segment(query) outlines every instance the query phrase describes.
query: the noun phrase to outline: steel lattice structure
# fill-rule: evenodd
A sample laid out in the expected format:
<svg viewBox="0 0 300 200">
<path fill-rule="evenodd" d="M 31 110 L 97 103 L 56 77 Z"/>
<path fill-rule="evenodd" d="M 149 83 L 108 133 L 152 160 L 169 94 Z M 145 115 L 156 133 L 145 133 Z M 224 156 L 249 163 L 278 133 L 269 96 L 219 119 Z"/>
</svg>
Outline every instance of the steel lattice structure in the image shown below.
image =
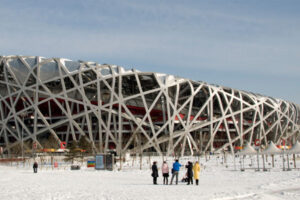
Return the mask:
<svg viewBox="0 0 300 200">
<path fill-rule="evenodd" d="M 79 61 L 77 62 L 60 58 L 47 58 L 27 56 L 1 56 L 0 62 L 0 144 L 8 154 L 10 149 L 24 141 L 31 142 L 35 141 L 39 148 L 43 148 L 40 141 L 51 135 L 55 137 L 58 146 L 61 141 L 65 141 L 69 144 L 86 135 L 96 152 L 104 152 L 110 149 L 115 149 L 119 155 L 128 151 L 138 153 L 146 151 L 155 151 L 161 154 L 169 155 L 176 153 L 180 155 L 211 151 L 229 150 L 233 152 L 236 147 L 258 139 L 265 145 L 269 140 L 279 144 L 281 139 L 297 139 L 300 132 L 300 109 L 298 105 L 285 101 L 252 93 L 186 79 L 164 74 L 125 69 L 119 66 Z"/>
</svg>

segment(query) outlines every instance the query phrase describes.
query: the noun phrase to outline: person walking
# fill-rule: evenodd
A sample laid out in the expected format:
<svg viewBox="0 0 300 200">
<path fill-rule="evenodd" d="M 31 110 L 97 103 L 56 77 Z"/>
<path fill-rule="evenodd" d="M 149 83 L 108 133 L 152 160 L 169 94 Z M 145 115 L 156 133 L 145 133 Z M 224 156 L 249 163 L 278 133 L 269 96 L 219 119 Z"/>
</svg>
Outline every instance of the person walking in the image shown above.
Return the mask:
<svg viewBox="0 0 300 200">
<path fill-rule="evenodd" d="M 173 179 L 176 175 L 176 186 L 178 183 L 178 178 L 180 167 L 182 166 L 179 162 L 177 158 L 173 164 L 172 172 L 172 176 L 171 180 L 170 185 L 172 185 Z"/>
<path fill-rule="evenodd" d="M 158 170 L 156 163 L 158 162 L 154 161 L 152 167 L 152 174 L 151 174 L 153 178 L 153 184 L 156 185 L 157 184 Z"/>
<path fill-rule="evenodd" d="M 39 164 L 35 161 L 33 165 L 33 167 L 34 173 L 37 173 L 38 165 Z"/>
<path fill-rule="evenodd" d="M 168 184 L 169 170 L 169 169 L 168 165 L 166 161 L 164 161 L 162 167 L 163 182 L 163 184 L 169 185 Z"/>
<path fill-rule="evenodd" d="M 187 171 L 187 177 L 188 181 L 187 179 L 187 185 L 190 185 L 190 182 L 193 186 L 193 166 L 192 162 L 188 161 L 188 164 L 186 165 Z"/>
<path fill-rule="evenodd" d="M 196 161 L 193 167 L 194 177 L 196 184 L 197 186 L 199 184 L 199 180 L 200 166 L 198 162 L 199 161 Z"/>
</svg>

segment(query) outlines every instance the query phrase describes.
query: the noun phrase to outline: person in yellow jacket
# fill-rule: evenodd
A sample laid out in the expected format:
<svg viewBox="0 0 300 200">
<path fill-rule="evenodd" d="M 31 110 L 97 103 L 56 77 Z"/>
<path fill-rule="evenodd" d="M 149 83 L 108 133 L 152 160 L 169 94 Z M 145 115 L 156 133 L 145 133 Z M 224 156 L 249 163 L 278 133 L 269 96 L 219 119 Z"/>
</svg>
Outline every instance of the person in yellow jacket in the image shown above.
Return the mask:
<svg viewBox="0 0 300 200">
<path fill-rule="evenodd" d="M 197 185 L 199 184 L 199 180 L 200 166 L 198 162 L 199 161 L 196 161 L 193 167 L 194 178 L 196 182 L 196 186 Z"/>
</svg>

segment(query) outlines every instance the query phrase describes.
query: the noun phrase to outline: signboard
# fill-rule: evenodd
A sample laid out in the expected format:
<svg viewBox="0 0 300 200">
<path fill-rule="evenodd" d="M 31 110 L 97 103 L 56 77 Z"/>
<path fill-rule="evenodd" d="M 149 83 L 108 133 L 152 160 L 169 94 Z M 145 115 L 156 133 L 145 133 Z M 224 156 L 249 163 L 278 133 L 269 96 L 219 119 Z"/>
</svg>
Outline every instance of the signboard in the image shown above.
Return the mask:
<svg viewBox="0 0 300 200">
<path fill-rule="evenodd" d="M 105 169 L 104 162 L 104 155 L 96 155 L 95 160 L 95 169 L 99 170 L 103 169 L 101 170 Z"/>
<path fill-rule="evenodd" d="M 114 155 L 110 154 L 106 155 L 106 169 L 111 170 L 113 170 L 114 159 Z"/>
<path fill-rule="evenodd" d="M 95 156 L 95 169 L 100 170 L 113 170 L 114 160 L 114 155 L 112 154 L 99 154 Z"/>
<path fill-rule="evenodd" d="M 93 167 L 95 167 L 95 160 L 88 160 L 87 162 L 87 166 L 88 168 Z"/>
</svg>

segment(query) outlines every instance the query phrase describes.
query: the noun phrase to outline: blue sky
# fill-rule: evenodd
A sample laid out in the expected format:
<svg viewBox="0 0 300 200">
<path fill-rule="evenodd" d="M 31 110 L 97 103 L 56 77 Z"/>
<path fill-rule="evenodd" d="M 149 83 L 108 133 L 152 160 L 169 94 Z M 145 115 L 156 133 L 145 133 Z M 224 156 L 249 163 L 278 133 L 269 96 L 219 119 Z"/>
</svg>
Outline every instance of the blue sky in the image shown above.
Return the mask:
<svg viewBox="0 0 300 200">
<path fill-rule="evenodd" d="M 188 1 L 124 0 L 117 1 L 85 0 L 17 1 L 0 0 L 0 55 L 37 55 L 47 57 L 62 57 L 77 60 L 95 61 L 101 63 L 117 64 L 126 68 L 134 68 L 144 71 L 155 71 L 226 86 L 280 98 L 300 104 L 300 1 L 282 0 L 253 0 L 249 1 L 227 0 Z"/>
</svg>

